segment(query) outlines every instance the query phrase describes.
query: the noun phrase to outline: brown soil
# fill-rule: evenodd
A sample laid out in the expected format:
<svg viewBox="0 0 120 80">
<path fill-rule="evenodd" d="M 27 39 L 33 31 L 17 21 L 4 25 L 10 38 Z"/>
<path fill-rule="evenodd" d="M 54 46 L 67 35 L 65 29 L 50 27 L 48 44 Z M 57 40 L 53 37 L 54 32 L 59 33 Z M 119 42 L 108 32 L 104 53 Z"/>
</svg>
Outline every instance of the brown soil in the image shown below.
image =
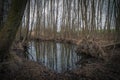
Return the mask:
<svg viewBox="0 0 120 80">
<path fill-rule="evenodd" d="M 120 59 L 120 48 L 117 49 L 116 48 L 114 52 L 113 50 L 113 55 L 106 61 L 97 62 L 99 61 L 91 63 L 85 63 L 87 64 L 81 67 L 82 68 L 78 68 L 74 70 L 73 69 L 73 73 L 79 75 L 79 77 L 84 77 L 85 79 L 86 80 L 120 80 L 120 63 L 119 65 Z"/>
</svg>

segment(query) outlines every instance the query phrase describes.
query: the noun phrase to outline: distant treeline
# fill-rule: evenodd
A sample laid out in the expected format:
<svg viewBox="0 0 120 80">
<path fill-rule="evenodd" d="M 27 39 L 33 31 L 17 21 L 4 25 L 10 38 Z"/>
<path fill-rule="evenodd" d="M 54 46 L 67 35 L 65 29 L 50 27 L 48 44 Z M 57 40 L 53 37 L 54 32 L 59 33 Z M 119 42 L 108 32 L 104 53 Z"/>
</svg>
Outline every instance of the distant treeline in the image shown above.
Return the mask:
<svg viewBox="0 0 120 80">
<path fill-rule="evenodd" d="M 120 5 L 119 7 L 120 1 L 118 0 L 30 0 L 27 4 L 26 10 L 24 14 L 23 21 L 21 25 L 22 26 L 20 31 L 27 37 L 25 38 L 30 37 L 31 32 L 34 36 L 36 38 L 58 38 L 72 38 L 79 39 L 82 37 L 88 36 L 88 35 L 92 38 L 98 38 L 96 37 L 103 39 L 112 39 L 119 40 L 117 36 L 119 35 L 120 31 L 120 22 L 119 24 L 120 18 Z"/>
</svg>

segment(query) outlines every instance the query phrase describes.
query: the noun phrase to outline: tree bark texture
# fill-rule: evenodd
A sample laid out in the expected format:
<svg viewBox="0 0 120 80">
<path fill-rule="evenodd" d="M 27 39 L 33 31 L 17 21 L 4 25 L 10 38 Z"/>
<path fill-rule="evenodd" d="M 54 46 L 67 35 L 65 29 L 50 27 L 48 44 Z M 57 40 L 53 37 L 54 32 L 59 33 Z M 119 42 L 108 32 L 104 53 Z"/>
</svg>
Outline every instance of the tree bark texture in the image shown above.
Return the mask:
<svg viewBox="0 0 120 80">
<path fill-rule="evenodd" d="M 24 11 L 26 6 L 27 0 L 12 0 L 12 2 L 10 10 L 8 14 L 8 16 L 4 26 L 0 32 L 0 61 L 2 61 L 7 58 L 9 57 L 9 49 L 12 44 L 13 41 L 15 37 L 17 31 L 21 22 L 23 14 L 24 14 Z"/>
</svg>

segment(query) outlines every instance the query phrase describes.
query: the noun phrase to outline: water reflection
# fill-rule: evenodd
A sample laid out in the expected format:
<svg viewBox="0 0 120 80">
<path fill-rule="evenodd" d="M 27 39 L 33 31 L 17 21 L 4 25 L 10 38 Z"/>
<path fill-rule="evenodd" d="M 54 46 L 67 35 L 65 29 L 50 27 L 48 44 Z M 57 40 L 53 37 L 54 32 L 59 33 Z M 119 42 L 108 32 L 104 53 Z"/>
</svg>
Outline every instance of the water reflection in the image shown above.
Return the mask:
<svg viewBox="0 0 120 80">
<path fill-rule="evenodd" d="M 75 52 L 74 50 L 75 46 L 74 45 L 66 44 L 51 42 L 31 42 L 30 45 L 30 49 L 29 51 L 32 56 L 33 56 L 34 61 L 42 62 L 43 64 L 51 69 L 56 70 L 54 71 L 60 72 L 72 69 L 76 67 L 75 63 L 78 59 L 78 57 Z M 28 57 L 31 59 L 33 58 L 30 56 Z"/>
</svg>

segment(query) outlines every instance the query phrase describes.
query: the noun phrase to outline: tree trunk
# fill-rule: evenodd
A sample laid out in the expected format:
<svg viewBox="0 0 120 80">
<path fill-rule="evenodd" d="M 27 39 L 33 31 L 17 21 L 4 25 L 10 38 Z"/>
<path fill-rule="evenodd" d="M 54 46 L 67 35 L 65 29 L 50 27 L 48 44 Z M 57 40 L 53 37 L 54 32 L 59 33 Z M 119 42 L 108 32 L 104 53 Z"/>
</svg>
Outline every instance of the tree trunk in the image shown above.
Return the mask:
<svg viewBox="0 0 120 80">
<path fill-rule="evenodd" d="M 12 0 L 11 8 L 8 14 L 8 18 L 7 19 L 5 25 L 1 31 L 0 32 L 0 60 L 1 62 L 9 58 L 10 57 L 9 53 L 9 49 L 15 37 L 17 31 L 21 22 L 24 11 L 26 6 L 27 0 Z"/>
<path fill-rule="evenodd" d="M 3 10 L 4 4 L 3 6 L 4 2 L 3 0 L 0 0 L 0 31 L 2 29 L 3 17 Z"/>
</svg>

